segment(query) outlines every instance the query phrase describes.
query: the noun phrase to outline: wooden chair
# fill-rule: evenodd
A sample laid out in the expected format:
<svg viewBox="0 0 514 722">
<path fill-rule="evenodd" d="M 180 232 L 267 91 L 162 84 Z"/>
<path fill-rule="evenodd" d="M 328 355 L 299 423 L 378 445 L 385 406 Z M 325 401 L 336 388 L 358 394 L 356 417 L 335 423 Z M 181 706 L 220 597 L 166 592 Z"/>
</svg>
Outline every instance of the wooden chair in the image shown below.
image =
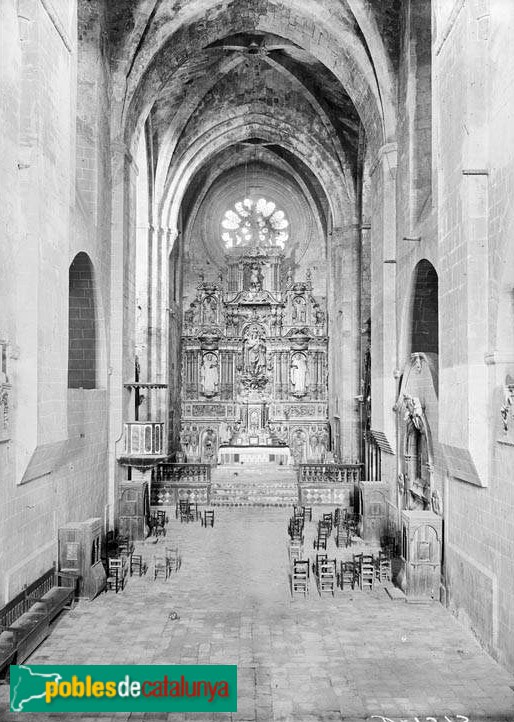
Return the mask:
<svg viewBox="0 0 514 722">
<path fill-rule="evenodd" d="M 301 541 L 297 540 L 291 540 L 289 547 L 289 558 L 291 563 L 302 558 L 303 551 L 302 550 L 302 545 Z"/>
<path fill-rule="evenodd" d="M 347 548 L 351 546 L 353 541 L 353 535 L 352 526 L 348 524 L 346 524 L 345 529 L 345 547 Z"/>
<path fill-rule="evenodd" d="M 119 536 L 117 540 L 117 550 L 118 556 L 122 556 L 129 557 L 132 553 L 134 549 L 134 545 L 132 541 L 129 537 L 125 537 Z"/>
<path fill-rule="evenodd" d="M 198 521 L 198 520 L 202 521 L 202 514 L 201 510 L 196 502 L 190 502 L 189 505 L 189 510 L 192 518 L 191 521 Z"/>
<path fill-rule="evenodd" d="M 313 571 L 316 577 L 319 577 L 320 568 L 320 564 L 328 559 L 328 557 L 326 553 L 321 554 L 317 552 L 315 561 L 313 565 Z"/>
<path fill-rule="evenodd" d="M 347 528 L 341 520 L 339 524 L 336 528 L 336 533 L 335 540 L 337 548 L 342 547 L 346 542 L 347 532 Z"/>
<path fill-rule="evenodd" d="M 293 517 L 295 518 L 299 518 L 304 519 L 304 507 L 302 507 L 294 505 L 293 510 Z"/>
<path fill-rule="evenodd" d="M 213 527 L 214 525 L 214 510 L 205 510 L 203 516 L 201 520 L 202 526 L 206 527 L 209 526 Z"/>
<path fill-rule="evenodd" d="M 314 540 L 314 548 L 320 550 L 318 549 L 322 549 L 326 550 L 327 548 L 327 536 L 326 532 L 322 532 L 318 531 L 318 534 L 317 539 Z"/>
<path fill-rule="evenodd" d="M 312 507 L 305 507 L 304 505 L 303 509 L 304 515 L 304 520 L 309 522 L 312 521 Z"/>
<path fill-rule="evenodd" d="M 361 555 L 358 580 L 360 589 L 368 589 L 373 590 L 375 577 L 375 563 L 373 555 L 365 555 Z"/>
<path fill-rule="evenodd" d="M 330 536 L 333 526 L 333 517 L 331 512 L 329 513 L 325 513 L 323 514 L 322 523 L 327 526 L 328 530 L 328 535 Z"/>
<path fill-rule="evenodd" d="M 391 581 L 392 577 L 391 566 L 391 561 L 390 557 L 388 553 L 381 550 L 377 559 L 376 560 L 376 577 L 379 582 Z"/>
<path fill-rule="evenodd" d="M 174 547 L 165 547 L 165 554 L 166 562 L 167 566 L 168 576 L 173 572 L 177 572 L 180 568 L 181 564 L 181 560 L 178 546 Z"/>
<path fill-rule="evenodd" d="M 301 517 L 296 517 L 292 516 L 289 522 L 288 531 L 290 536 L 297 536 L 303 534 L 304 524 L 304 520 L 303 516 Z"/>
<path fill-rule="evenodd" d="M 337 585 L 336 568 L 336 560 L 334 559 L 320 561 L 318 579 L 318 588 L 320 596 L 324 593 L 331 593 L 333 597 Z"/>
<path fill-rule="evenodd" d="M 301 593 L 307 596 L 309 592 L 309 560 L 296 560 L 293 562 L 292 577 L 292 594 Z"/>
<path fill-rule="evenodd" d="M 109 558 L 108 563 L 108 574 L 106 580 L 106 590 L 114 590 L 117 594 L 120 589 L 124 589 L 126 569 L 124 557 L 120 557 L 116 558 Z"/>
<path fill-rule="evenodd" d="M 167 580 L 169 573 L 167 559 L 165 555 L 153 555 L 154 582 L 158 576 L 163 576 L 164 580 Z"/>
<path fill-rule="evenodd" d="M 129 558 L 129 572 L 131 577 L 135 573 L 133 572 L 138 572 L 139 577 L 146 572 L 146 567 L 144 563 L 142 554 L 138 554 L 132 553 Z"/>
<path fill-rule="evenodd" d="M 195 513 L 191 509 L 190 504 L 188 500 L 179 500 L 179 514 L 181 523 L 193 521 L 195 520 Z"/>
<path fill-rule="evenodd" d="M 350 561 L 341 561 L 340 568 L 340 586 L 342 590 L 347 589 L 349 586 L 353 591 L 355 584 L 355 570 L 354 563 Z"/>
<path fill-rule="evenodd" d="M 318 526 L 318 531 L 317 538 L 314 542 L 314 548 L 318 549 L 322 549 L 327 550 L 327 543 L 329 534 L 327 526 L 320 522 Z"/>
<path fill-rule="evenodd" d="M 150 527 L 153 535 L 157 537 L 162 536 L 163 538 L 166 534 L 166 524 L 168 521 L 164 510 L 157 510 L 152 513 L 150 520 Z"/>
</svg>

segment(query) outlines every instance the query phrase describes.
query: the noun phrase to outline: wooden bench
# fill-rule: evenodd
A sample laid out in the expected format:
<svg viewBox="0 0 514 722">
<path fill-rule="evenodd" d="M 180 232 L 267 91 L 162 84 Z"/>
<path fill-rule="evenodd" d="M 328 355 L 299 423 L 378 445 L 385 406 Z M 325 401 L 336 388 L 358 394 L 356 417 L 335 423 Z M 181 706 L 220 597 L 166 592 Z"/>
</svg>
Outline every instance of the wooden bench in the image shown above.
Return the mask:
<svg viewBox="0 0 514 722">
<path fill-rule="evenodd" d="M 27 587 L 4 607 L 0 611 L 0 675 L 8 671 L 9 665 L 22 663 L 50 633 L 50 624 L 65 607 L 71 608 L 75 598 L 77 579 L 76 575 L 58 572 L 52 568 Z"/>
</svg>

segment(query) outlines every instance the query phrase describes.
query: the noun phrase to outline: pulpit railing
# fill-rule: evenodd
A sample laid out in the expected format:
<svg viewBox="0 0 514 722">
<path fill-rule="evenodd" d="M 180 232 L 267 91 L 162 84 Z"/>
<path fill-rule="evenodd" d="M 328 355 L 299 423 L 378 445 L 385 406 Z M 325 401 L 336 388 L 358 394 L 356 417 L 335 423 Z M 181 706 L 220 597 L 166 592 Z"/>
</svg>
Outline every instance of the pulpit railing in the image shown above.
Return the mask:
<svg viewBox="0 0 514 722">
<path fill-rule="evenodd" d="M 358 483 L 361 478 L 361 464 L 343 464 L 305 463 L 299 465 L 298 472 L 298 479 L 300 483 L 313 484 L 323 483 L 344 484 L 351 484 Z"/>
<path fill-rule="evenodd" d="M 134 455 L 139 456 L 149 455 L 150 456 L 165 456 L 164 448 L 165 436 L 165 426 L 164 422 L 158 421 L 154 422 L 150 421 L 132 421 L 124 424 L 124 454 L 130 456 Z"/>
</svg>

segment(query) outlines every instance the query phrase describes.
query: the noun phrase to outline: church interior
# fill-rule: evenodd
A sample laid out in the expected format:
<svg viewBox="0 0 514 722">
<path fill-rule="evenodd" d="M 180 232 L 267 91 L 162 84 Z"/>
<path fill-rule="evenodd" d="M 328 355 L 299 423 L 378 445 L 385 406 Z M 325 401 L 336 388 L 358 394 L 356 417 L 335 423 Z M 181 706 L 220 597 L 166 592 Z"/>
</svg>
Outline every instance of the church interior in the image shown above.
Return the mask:
<svg viewBox="0 0 514 722">
<path fill-rule="evenodd" d="M 514 121 L 514 2 L 502 0 L 5 0 L 0 5 L 0 172 L 0 679 L 0 716 L 9 722 L 9 665 L 87 662 L 102 664 L 233 663 L 239 668 L 239 712 L 203 718 L 243 720 L 364 720 L 378 714 L 393 719 L 514 720 Z"/>
</svg>

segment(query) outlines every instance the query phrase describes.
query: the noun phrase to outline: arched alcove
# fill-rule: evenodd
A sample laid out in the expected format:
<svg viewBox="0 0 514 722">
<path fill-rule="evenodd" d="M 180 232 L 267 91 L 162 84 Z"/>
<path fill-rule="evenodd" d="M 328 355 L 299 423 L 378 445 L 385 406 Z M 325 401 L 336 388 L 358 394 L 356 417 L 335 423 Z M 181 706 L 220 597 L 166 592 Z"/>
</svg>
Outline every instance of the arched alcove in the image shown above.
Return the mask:
<svg viewBox="0 0 514 722">
<path fill-rule="evenodd" d="M 96 387 L 96 360 L 97 342 L 93 268 L 88 255 L 81 251 L 75 257 L 69 269 L 69 312 L 68 335 L 68 388 L 80 388 L 91 389 Z"/>
<path fill-rule="evenodd" d="M 411 317 L 410 353 L 431 353 L 438 354 L 439 339 L 438 324 L 438 276 L 432 264 L 428 260 L 424 259 L 417 264 L 415 271 Z"/>
</svg>

